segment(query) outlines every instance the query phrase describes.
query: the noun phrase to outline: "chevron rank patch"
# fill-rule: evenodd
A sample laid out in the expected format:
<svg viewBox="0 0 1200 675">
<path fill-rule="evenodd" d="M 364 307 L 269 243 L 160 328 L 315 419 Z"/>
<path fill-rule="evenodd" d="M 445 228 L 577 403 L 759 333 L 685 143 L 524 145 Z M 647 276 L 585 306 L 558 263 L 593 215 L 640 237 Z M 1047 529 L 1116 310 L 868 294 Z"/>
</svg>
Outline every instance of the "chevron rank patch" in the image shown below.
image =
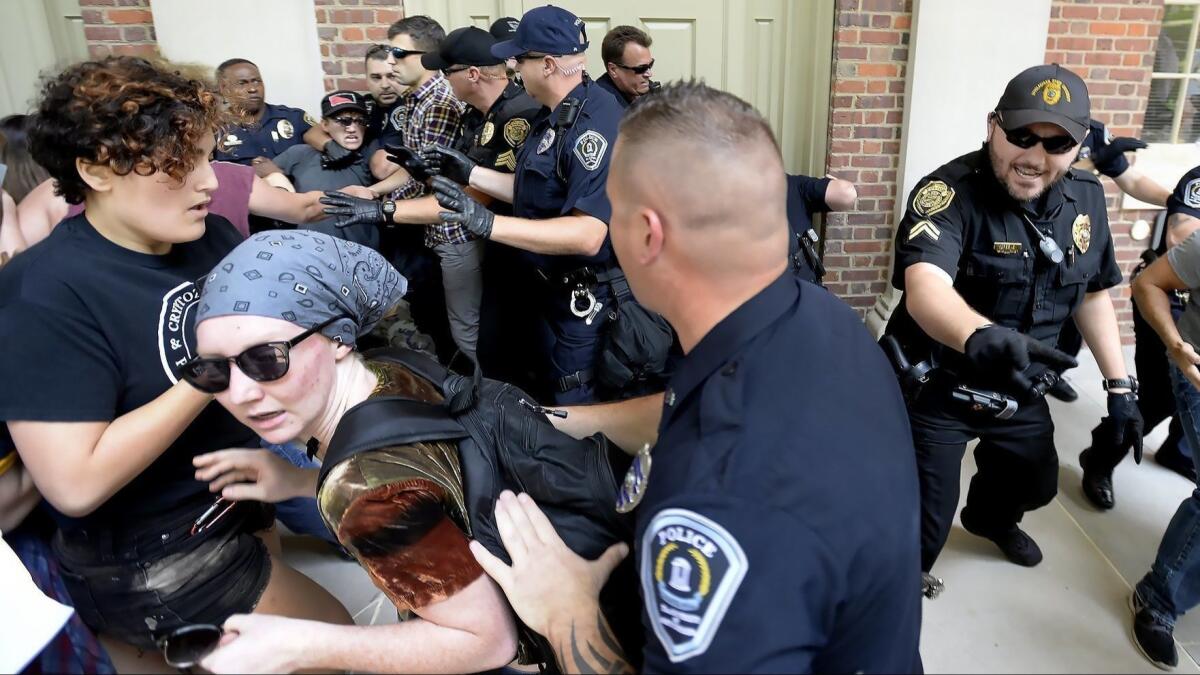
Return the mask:
<svg viewBox="0 0 1200 675">
<path fill-rule="evenodd" d="M 689 510 L 673 508 L 658 512 L 647 527 L 641 542 L 640 574 L 647 612 L 655 633 L 672 663 L 678 663 L 702 654 L 708 649 L 748 569 L 748 562 L 741 546 L 727 530 L 708 518 Z"/>
<path fill-rule="evenodd" d="M 927 235 L 931 240 L 936 241 L 940 238 L 940 229 L 929 220 L 921 220 L 914 225 L 909 231 L 907 239 L 909 242 L 921 235 Z"/>
</svg>

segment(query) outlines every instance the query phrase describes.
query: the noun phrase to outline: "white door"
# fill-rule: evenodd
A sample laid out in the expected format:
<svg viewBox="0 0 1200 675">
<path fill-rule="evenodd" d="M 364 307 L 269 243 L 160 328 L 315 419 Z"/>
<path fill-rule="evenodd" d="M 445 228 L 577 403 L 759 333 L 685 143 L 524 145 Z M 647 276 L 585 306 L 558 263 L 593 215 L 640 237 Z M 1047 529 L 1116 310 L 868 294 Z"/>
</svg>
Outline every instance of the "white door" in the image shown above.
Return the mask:
<svg viewBox="0 0 1200 675">
<path fill-rule="evenodd" d="M 817 176 L 825 174 L 830 74 L 834 25 L 833 3 L 826 0 L 559 0 L 553 3 L 568 9 L 585 21 L 589 40 L 588 71 L 597 77 L 604 72 L 599 51 L 605 32 L 621 24 L 638 26 L 652 35 L 656 78 L 663 81 L 700 77 L 751 102 L 769 120 L 780 141 L 788 170 Z M 520 16 L 527 10 L 547 3 L 539 0 L 406 0 L 406 15 L 428 14 L 448 30 L 467 25 L 486 28 L 499 16 Z"/>
<path fill-rule="evenodd" d="M 3 0 L 0 4 L 0 116 L 30 112 L 35 105 L 41 76 L 55 71 L 70 63 L 85 59 L 87 52 L 78 0 Z"/>
</svg>

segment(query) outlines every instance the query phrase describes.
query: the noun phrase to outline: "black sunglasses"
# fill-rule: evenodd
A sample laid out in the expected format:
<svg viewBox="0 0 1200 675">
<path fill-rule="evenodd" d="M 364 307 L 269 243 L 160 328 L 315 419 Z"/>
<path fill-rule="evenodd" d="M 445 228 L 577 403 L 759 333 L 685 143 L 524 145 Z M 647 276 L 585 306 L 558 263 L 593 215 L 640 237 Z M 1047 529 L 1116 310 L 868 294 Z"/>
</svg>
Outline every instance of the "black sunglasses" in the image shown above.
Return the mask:
<svg viewBox="0 0 1200 675">
<path fill-rule="evenodd" d="M 639 75 L 643 75 L 650 71 L 654 67 L 655 61 L 652 59 L 649 63 L 633 66 L 629 66 L 615 62 L 612 64 L 619 68 L 633 72 Z"/>
<path fill-rule="evenodd" d="M 544 58 L 544 54 L 529 52 L 518 55 L 513 58 L 518 63 L 522 63 L 527 60 L 534 59 L 539 59 Z"/>
<path fill-rule="evenodd" d="M 344 128 L 348 128 L 353 125 L 357 125 L 361 127 L 365 127 L 367 123 L 366 118 L 361 116 L 342 116 L 330 118 Z"/>
<path fill-rule="evenodd" d="M 458 66 L 460 67 L 445 68 L 441 70 L 442 75 L 446 77 L 454 73 L 463 71 L 468 70 L 471 66 Z"/>
<path fill-rule="evenodd" d="M 409 50 L 392 46 L 394 47 L 388 47 L 392 56 L 398 60 L 406 58 L 408 56 L 428 53 L 427 51 Z"/>
<path fill-rule="evenodd" d="M 195 624 L 184 626 L 157 640 L 157 644 L 169 666 L 185 671 L 196 666 L 207 656 L 217 648 L 223 634 L 221 628 L 207 624 Z"/>
<path fill-rule="evenodd" d="M 1040 143 L 1044 149 L 1046 153 L 1056 155 L 1068 153 L 1078 145 L 1074 138 L 1069 135 L 1060 135 L 1045 137 L 1035 134 L 1026 127 L 1022 127 L 1010 130 L 1002 128 L 1002 116 L 998 113 L 994 113 L 996 119 L 1008 142 L 1022 149 L 1029 149 Z"/>
<path fill-rule="evenodd" d="M 214 394 L 226 390 L 230 384 L 231 371 L 230 363 L 234 361 L 245 375 L 256 382 L 267 382 L 277 380 L 285 376 L 290 366 L 290 350 L 306 339 L 339 320 L 350 317 L 340 314 L 310 328 L 291 340 L 266 343 L 250 347 L 234 357 L 194 357 L 182 366 L 181 375 L 190 385 L 205 393 Z"/>
</svg>

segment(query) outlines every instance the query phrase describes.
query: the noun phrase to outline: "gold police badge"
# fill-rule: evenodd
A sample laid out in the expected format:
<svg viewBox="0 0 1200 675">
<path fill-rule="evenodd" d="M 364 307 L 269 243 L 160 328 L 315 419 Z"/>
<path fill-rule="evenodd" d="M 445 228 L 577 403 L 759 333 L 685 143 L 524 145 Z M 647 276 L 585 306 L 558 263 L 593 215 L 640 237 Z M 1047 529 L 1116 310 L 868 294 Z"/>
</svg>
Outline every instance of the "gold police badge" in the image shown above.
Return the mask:
<svg viewBox="0 0 1200 675">
<path fill-rule="evenodd" d="M 1071 102 L 1071 94 L 1068 87 L 1059 79 L 1046 79 L 1036 85 L 1030 94 L 1036 96 L 1040 92 L 1043 100 L 1047 105 L 1054 106 L 1064 97 L 1068 103 Z"/>
<path fill-rule="evenodd" d="M 286 120 L 279 120 L 277 127 L 277 132 L 280 137 L 286 139 L 291 139 L 294 135 L 294 127 L 290 121 Z"/>
<path fill-rule="evenodd" d="M 519 148 L 527 136 L 530 129 L 530 125 L 528 121 L 522 118 L 513 118 L 506 123 L 503 129 L 503 134 L 506 141 L 512 148 Z"/>
<path fill-rule="evenodd" d="M 932 216 L 948 207 L 955 195 L 954 190 L 941 180 L 935 180 L 929 182 L 918 191 L 913 199 L 912 208 L 920 216 L 927 218 Z"/>
<path fill-rule="evenodd" d="M 1086 254 L 1090 246 L 1091 240 L 1091 227 L 1090 216 L 1086 214 L 1081 214 L 1074 220 L 1072 228 L 1072 235 L 1075 246 L 1081 254 Z"/>
<path fill-rule="evenodd" d="M 480 138 L 480 145 L 485 145 L 489 143 L 494 134 L 494 124 L 489 120 L 483 127 Z"/>
</svg>

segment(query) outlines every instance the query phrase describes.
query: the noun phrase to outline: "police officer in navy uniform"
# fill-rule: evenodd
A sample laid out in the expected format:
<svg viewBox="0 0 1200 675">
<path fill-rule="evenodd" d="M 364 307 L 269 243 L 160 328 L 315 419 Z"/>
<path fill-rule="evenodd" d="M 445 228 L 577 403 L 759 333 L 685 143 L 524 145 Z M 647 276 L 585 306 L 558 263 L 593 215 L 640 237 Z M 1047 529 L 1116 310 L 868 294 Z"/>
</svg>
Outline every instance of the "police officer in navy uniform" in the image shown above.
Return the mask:
<svg viewBox="0 0 1200 675">
<path fill-rule="evenodd" d="M 674 83 L 630 109 L 617 144 L 611 178 L 613 244 L 638 298 L 677 328 L 685 354 L 664 395 L 586 406 L 568 406 L 556 425 L 577 437 L 600 432 L 636 456 L 618 497 L 617 510 L 632 511 L 637 524 L 633 550 L 643 598 L 644 670 L 650 672 L 918 672 L 921 599 L 918 590 L 918 484 L 903 399 L 887 362 L 855 312 L 835 297 L 797 279 L 789 269 L 782 158 L 767 123 L 748 103 L 699 83 Z M 629 549 L 621 543 L 592 563 L 569 552 L 529 497 L 507 494 L 498 503 L 495 517 L 513 563 L 510 567 L 473 545 L 481 565 L 501 586 L 521 620 L 550 640 L 563 672 L 627 672 L 641 659 L 621 651 L 608 620 L 597 613 L 596 590 Z"/>
<path fill-rule="evenodd" d="M 987 122 L 988 136 L 983 148 L 953 160 L 920 181 L 910 197 L 906 214 L 897 231 L 894 286 L 906 292 L 886 331 L 906 359 L 895 361 L 906 386 L 922 491 L 922 566 L 928 574 L 945 542 L 958 505 L 961 460 L 968 442 L 978 437 L 977 466 L 960 520 L 967 531 L 995 542 L 1010 562 L 1031 567 L 1043 559 L 1038 545 L 1017 526 L 1025 513 L 1049 503 L 1057 492 L 1058 464 L 1049 409 L 1042 395 L 1057 373 L 1075 362 L 1054 348 L 1064 322 L 1076 321 L 1106 379 L 1110 434 L 1140 442 L 1141 420 L 1136 404 L 1136 381 L 1127 376 L 1115 314 L 1108 290 L 1122 281 L 1107 220 L 1103 188 L 1092 174 L 1069 168 L 1089 128 L 1089 99 L 1085 84 L 1076 74 L 1055 64 L 1029 68 L 1011 80 Z M 926 591 L 935 593 L 940 583 L 926 575 Z"/>
<path fill-rule="evenodd" d="M 218 66 L 216 74 L 220 91 L 232 109 L 247 118 L 247 123 L 225 129 L 219 134 L 214 155 L 215 160 L 251 165 L 257 157 L 272 159 L 290 147 L 304 142 L 304 137 L 316 124 L 316 120 L 302 110 L 281 105 L 265 103 L 265 88 L 258 67 L 246 59 L 229 59 Z"/>
<path fill-rule="evenodd" d="M 533 8 L 522 17 L 513 40 L 497 43 L 491 52 L 500 59 L 515 58 L 527 92 L 546 108 L 517 157 L 515 176 L 484 167 L 454 149 L 438 148 L 421 154 L 443 174 L 432 179 L 436 195 L 447 212 L 441 216 L 446 223 L 460 223 L 479 236 L 520 249 L 525 262 L 541 281 L 531 300 L 537 306 L 544 325 L 545 383 L 559 403 L 593 401 L 597 395 L 596 370 L 615 292 L 613 286 L 624 282 L 607 237 L 611 208 L 604 188 L 622 109 L 612 97 L 584 77 L 587 32 L 581 19 L 555 6 Z M 467 185 L 501 200 L 512 200 L 513 216 L 496 216 L 458 186 Z"/>
<path fill-rule="evenodd" d="M 789 240 L 789 256 L 796 274 L 806 281 L 820 285 L 826 272 L 819 252 L 819 237 L 813 225 L 813 214 L 834 211 L 846 211 L 852 208 L 857 198 L 856 188 L 851 182 L 828 175 L 822 178 L 790 173 L 787 178 L 787 216 L 792 235 Z"/>
</svg>

